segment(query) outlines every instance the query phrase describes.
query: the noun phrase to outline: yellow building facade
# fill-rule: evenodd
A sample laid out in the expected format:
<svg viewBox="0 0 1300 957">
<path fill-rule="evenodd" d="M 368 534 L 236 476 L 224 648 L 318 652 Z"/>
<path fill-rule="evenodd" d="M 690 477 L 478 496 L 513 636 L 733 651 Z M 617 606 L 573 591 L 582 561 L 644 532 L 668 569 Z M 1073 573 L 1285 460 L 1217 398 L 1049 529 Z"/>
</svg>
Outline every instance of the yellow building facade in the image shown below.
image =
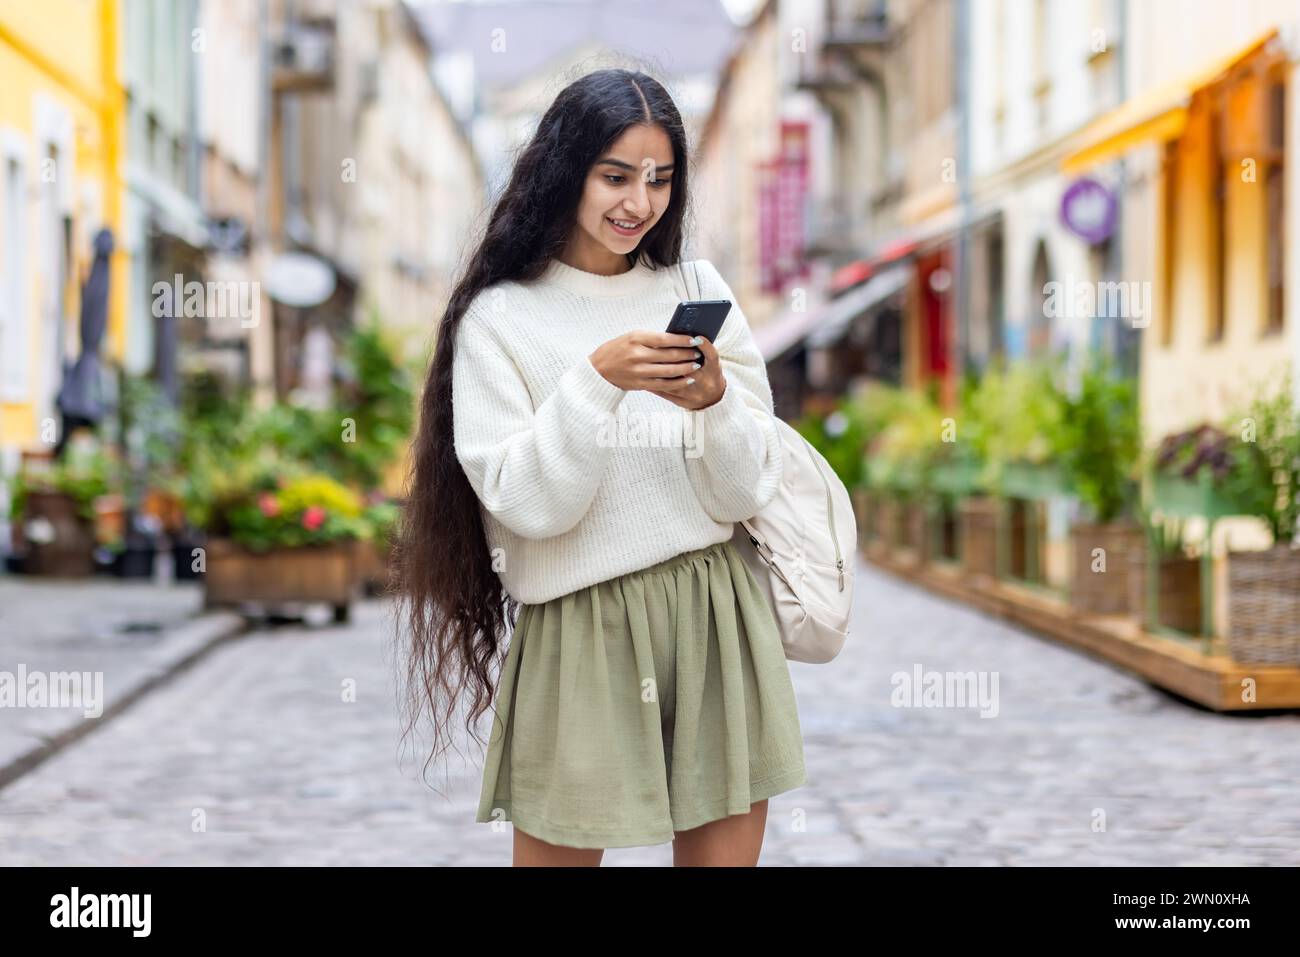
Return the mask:
<svg viewBox="0 0 1300 957">
<path fill-rule="evenodd" d="M 1300 356 L 1300 250 L 1296 226 L 1300 221 L 1300 172 L 1293 148 L 1300 128 L 1300 16 L 1293 3 L 1260 0 L 1240 5 L 1155 0 L 1131 7 L 1130 97 L 1120 108 L 1085 130 L 1078 150 L 1065 161 L 1067 172 L 1089 172 L 1123 156 L 1129 161 L 1124 197 L 1126 278 L 1150 283 L 1155 307 L 1141 345 L 1141 397 L 1143 432 L 1148 443 L 1206 420 L 1218 424 L 1241 408 L 1261 387 L 1277 384 Z"/>
<path fill-rule="evenodd" d="M 57 438 L 58 416 L 55 401 L 62 379 L 64 360 L 74 358 L 78 349 L 79 288 L 91 263 L 93 235 L 103 226 L 112 229 L 120 251 L 124 185 L 122 173 L 125 126 L 125 98 L 120 78 L 121 0 L 44 0 L 40 3 L 6 4 L 0 9 L 0 451 L 9 472 L 19 451 L 49 449 Z M 109 324 L 103 354 L 107 359 L 121 359 L 125 345 L 126 267 L 123 253 L 115 252 L 111 266 Z"/>
</svg>

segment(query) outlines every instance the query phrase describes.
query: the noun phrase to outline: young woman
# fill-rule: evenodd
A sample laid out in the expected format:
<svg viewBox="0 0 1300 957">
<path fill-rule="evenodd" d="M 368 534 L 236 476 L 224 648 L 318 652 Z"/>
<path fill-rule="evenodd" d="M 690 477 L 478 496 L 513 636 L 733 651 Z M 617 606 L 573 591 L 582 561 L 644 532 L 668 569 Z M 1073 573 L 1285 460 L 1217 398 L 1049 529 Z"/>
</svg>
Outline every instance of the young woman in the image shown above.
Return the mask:
<svg viewBox="0 0 1300 957">
<path fill-rule="evenodd" d="M 409 652 L 411 723 L 427 702 L 434 716 L 435 745 L 463 690 L 470 691 L 469 730 L 494 701 L 491 673 L 508 636 L 486 756 L 477 822 L 512 821 L 515 865 L 599 865 L 604 848 L 672 842 L 677 865 L 756 865 L 770 797 L 806 783 L 802 740 L 792 684 L 770 604 L 730 540 L 735 522 L 759 512 L 776 494 L 783 464 L 765 366 L 737 303 L 714 342 L 664 332 L 678 299 L 671 270 L 679 264 L 687 192 L 687 154 L 681 116 L 663 87 L 644 73 L 603 69 L 564 88 L 540 121 L 449 300 L 425 386 L 400 550 Z M 702 299 L 735 299 L 709 261 L 694 261 Z"/>
</svg>

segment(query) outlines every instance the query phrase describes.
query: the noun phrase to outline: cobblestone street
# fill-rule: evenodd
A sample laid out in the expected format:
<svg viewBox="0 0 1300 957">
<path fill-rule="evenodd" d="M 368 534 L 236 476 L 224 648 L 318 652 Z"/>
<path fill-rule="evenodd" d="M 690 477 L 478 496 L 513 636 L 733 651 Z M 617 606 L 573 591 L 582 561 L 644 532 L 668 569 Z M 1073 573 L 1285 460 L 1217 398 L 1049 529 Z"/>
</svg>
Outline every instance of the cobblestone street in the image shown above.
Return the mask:
<svg viewBox="0 0 1300 957">
<path fill-rule="evenodd" d="M 859 565 L 858 625 L 841 657 L 827 666 L 792 665 L 805 738 L 809 785 L 772 798 L 762 863 L 904 865 L 1296 865 L 1300 858 L 1300 716 L 1220 716 L 1180 702 L 1122 673 Z M 393 654 L 385 604 L 359 605 L 349 627 L 285 627 L 227 642 L 120 715 L 0 792 L 0 862 L 7 864 L 509 865 L 511 831 L 475 822 L 480 755 L 476 744 L 427 776 L 431 784 L 451 787 L 446 801 L 419 778 L 424 752 L 400 747 Z M 908 707 L 891 704 L 894 674 L 914 671 L 995 673 L 996 706 L 983 718 L 979 706 Z M 606 865 L 670 865 L 671 846 L 607 850 Z"/>
</svg>

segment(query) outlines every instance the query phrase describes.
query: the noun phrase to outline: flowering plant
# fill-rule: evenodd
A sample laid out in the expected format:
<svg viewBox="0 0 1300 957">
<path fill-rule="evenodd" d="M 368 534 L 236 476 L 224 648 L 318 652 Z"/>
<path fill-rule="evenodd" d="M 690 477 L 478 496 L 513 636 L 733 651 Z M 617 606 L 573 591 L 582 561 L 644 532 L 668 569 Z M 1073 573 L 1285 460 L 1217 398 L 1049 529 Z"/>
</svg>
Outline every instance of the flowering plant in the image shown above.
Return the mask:
<svg viewBox="0 0 1300 957">
<path fill-rule="evenodd" d="M 1262 386 L 1236 416 L 1226 420 L 1222 428 L 1206 422 L 1166 436 L 1150 454 L 1156 474 L 1196 483 L 1206 478 L 1220 501 L 1240 514 L 1256 516 L 1267 522 L 1276 542 L 1288 543 L 1295 537 L 1300 511 L 1300 413 L 1292 404 L 1289 379 L 1284 379 L 1279 387 Z"/>
<path fill-rule="evenodd" d="M 11 521 L 20 521 L 24 515 L 28 493 L 34 492 L 55 492 L 67 495 L 75 501 L 79 516 L 92 521 L 95 515 L 94 504 L 97 499 L 119 489 L 123 482 L 121 461 L 107 448 L 96 442 L 72 442 L 62 458 L 40 470 L 32 469 L 21 471 L 16 475 L 11 491 Z"/>
<path fill-rule="evenodd" d="M 1206 473 L 1216 482 L 1222 482 L 1228 478 L 1233 466 L 1231 438 L 1225 431 L 1207 423 L 1203 423 L 1195 427 L 1165 436 L 1154 452 L 1154 467 L 1161 473 L 1195 481 L 1201 473 Z"/>
<path fill-rule="evenodd" d="M 305 473 L 294 477 L 262 478 L 220 503 L 214 511 L 213 530 L 252 550 L 264 551 L 279 547 L 298 547 L 374 537 L 376 526 L 366 515 L 362 499 L 348 487 L 321 473 Z"/>
</svg>

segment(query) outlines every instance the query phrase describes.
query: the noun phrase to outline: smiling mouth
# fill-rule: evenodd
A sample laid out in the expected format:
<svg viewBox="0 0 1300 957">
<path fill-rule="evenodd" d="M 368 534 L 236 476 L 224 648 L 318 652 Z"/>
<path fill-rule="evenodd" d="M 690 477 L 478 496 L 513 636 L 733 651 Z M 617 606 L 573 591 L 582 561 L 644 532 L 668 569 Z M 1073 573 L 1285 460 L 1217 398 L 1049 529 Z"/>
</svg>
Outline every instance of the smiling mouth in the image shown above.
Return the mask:
<svg viewBox="0 0 1300 957">
<path fill-rule="evenodd" d="M 636 221 L 630 220 L 616 220 L 606 216 L 606 221 L 610 223 L 613 229 L 617 232 L 624 235 L 632 235 L 637 233 L 644 227 L 645 220 Z M 623 223 L 634 223 L 630 226 L 621 225 Z"/>
</svg>

